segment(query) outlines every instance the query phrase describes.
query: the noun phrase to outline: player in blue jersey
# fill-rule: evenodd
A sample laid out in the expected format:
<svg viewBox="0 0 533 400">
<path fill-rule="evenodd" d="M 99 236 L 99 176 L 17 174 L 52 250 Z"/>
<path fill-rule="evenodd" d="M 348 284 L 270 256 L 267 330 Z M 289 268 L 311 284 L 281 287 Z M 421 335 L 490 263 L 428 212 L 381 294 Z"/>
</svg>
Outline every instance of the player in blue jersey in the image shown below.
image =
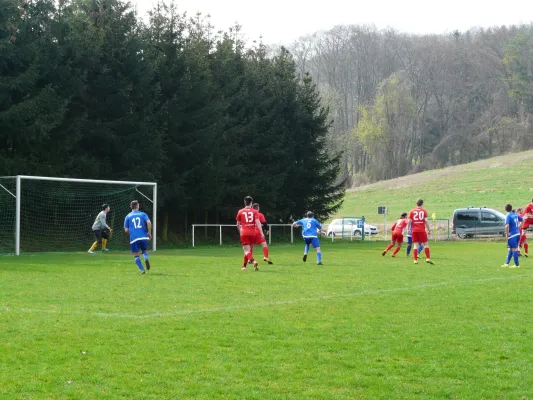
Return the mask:
<svg viewBox="0 0 533 400">
<path fill-rule="evenodd" d="M 130 247 L 133 254 L 135 262 L 142 274 L 146 273 L 138 253 L 142 253 L 145 261 L 146 270 L 150 270 L 150 264 L 147 250 L 149 241 L 152 237 L 151 232 L 152 225 L 148 216 L 143 212 L 139 211 L 139 202 L 135 200 L 131 202 L 131 207 L 132 211 L 125 217 L 124 227 L 125 233 L 129 235 L 130 241 Z"/>
<path fill-rule="evenodd" d="M 293 227 L 302 226 L 302 234 L 305 244 L 305 248 L 304 252 L 303 261 L 306 262 L 309 250 L 311 245 L 316 249 L 317 257 L 317 265 L 323 265 L 322 260 L 322 255 L 320 245 L 318 238 L 318 234 L 322 229 L 321 224 L 314 218 L 314 214 L 310 211 L 305 215 L 308 217 L 297 221 L 293 224 Z"/>
<path fill-rule="evenodd" d="M 508 204 L 505 207 L 505 209 L 508 213 L 506 217 L 505 226 L 505 232 L 508 239 L 508 253 L 505 264 L 501 267 L 508 268 L 519 268 L 519 254 L 518 250 L 520 238 L 520 227 L 524 219 L 513 211 L 512 205 Z M 515 258 L 514 259 L 515 266 L 509 266 L 511 258 Z"/>
</svg>

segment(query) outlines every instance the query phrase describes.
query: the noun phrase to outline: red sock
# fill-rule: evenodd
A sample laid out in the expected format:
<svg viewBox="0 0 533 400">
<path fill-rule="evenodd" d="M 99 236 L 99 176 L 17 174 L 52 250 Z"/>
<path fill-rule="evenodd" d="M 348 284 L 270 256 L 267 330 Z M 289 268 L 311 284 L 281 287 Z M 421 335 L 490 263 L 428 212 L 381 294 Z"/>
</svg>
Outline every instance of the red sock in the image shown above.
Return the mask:
<svg viewBox="0 0 533 400">
<path fill-rule="evenodd" d="M 427 246 L 424 250 L 425 251 L 426 259 L 430 259 L 430 250 Z"/>
<path fill-rule="evenodd" d="M 393 256 L 397 254 L 400 250 L 400 247 L 397 247 L 394 252 L 393 255 Z"/>
<path fill-rule="evenodd" d="M 391 248 L 392 250 L 393 245 L 394 244 L 389 244 L 385 251 L 388 252 Z"/>
<path fill-rule="evenodd" d="M 263 252 L 264 258 L 268 258 L 269 251 L 268 247 L 264 247 L 263 250 Z"/>
<path fill-rule="evenodd" d="M 524 243 L 523 246 L 526 254 L 528 254 L 528 243 Z"/>
<path fill-rule="evenodd" d="M 247 265 L 247 261 L 248 261 L 247 255 L 244 255 L 244 259 L 243 264 L 245 267 Z"/>
<path fill-rule="evenodd" d="M 418 260 L 418 249 L 416 248 L 414 249 L 413 250 L 414 259 L 415 261 Z"/>
</svg>

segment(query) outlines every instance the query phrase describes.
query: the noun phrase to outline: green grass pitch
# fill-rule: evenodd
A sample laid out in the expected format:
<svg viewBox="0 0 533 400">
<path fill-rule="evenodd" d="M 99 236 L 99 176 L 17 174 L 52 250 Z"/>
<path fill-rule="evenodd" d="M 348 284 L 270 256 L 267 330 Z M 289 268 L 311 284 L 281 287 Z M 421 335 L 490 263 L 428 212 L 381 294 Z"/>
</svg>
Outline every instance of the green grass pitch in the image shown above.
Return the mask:
<svg viewBox="0 0 533 400">
<path fill-rule="evenodd" d="M 272 266 L 262 264 L 259 272 L 239 270 L 243 252 L 237 247 L 203 248 L 151 253 L 152 271 L 141 277 L 129 254 L 40 254 L 0 258 L 0 399 L 423 399 L 519 399 L 533 396 L 532 309 L 533 260 L 521 258 L 521 269 L 501 269 L 506 251 L 505 243 L 432 243 L 432 258 L 437 265 L 414 265 L 403 249 L 398 259 L 380 256 L 385 243 L 333 243 L 323 242 L 324 266 L 316 266 L 314 253 L 305 265 L 301 260 L 302 245 L 271 247 Z"/>
</svg>

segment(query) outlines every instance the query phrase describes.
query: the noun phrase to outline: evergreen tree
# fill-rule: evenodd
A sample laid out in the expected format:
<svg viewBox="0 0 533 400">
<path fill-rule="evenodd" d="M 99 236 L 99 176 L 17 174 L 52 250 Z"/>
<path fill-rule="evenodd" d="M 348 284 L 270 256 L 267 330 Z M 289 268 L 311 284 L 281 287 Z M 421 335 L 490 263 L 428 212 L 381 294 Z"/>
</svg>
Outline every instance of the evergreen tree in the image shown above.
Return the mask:
<svg viewBox="0 0 533 400">
<path fill-rule="evenodd" d="M 292 56 L 284 48 L 277 57 L 269 58 L 263 44 L 246 51 L 238 26 L 225 33 L 215 34 L 209 20 L 199 15 L 191 18 L 179 13 L 175 3 L 158 2 L 146 26 L 139 22 L 129 4 L 120 0 L 61 0 L 56 5 L 50 0 L 37 0 L 19 7 L 18 0 L 5 0 L 0 5 L 0 49 L 0 175 L 26 173 L 69 177 L 158 181 L 164 230 L 181 230 L 194 222 L 231 222 L 245 195 L 253 195 L 263 206 L 271 221 L 288 221 L 291 215 L 300 215 L 311 208 L 322 219 L 338 209 L 342 196 L 342 182 L 335 183 L 338 170 L 338 154 L 327 153 L 325 145 L 329 112 L 321 107 L 318 92 L 308 76 L 302 80 L 297 76 Z"/>
<path fill-rule="evenodd" d="M 41 0 L 34 2 L 20 4 L 14 0 L 0 2 L 0 68 L 0 167 L 7 174 L 46 172 L 46 155 L 42 151 L 42 147 L 48 139 L 53 129 L 63 121 L 67 103 L 58 93 L 58 87 L 50 82 L 50 76 L 58 66 L 55 56 L 57 44 L 53 36 L 53 14 L 55 10 L 52 0 Z"/>
</svg>

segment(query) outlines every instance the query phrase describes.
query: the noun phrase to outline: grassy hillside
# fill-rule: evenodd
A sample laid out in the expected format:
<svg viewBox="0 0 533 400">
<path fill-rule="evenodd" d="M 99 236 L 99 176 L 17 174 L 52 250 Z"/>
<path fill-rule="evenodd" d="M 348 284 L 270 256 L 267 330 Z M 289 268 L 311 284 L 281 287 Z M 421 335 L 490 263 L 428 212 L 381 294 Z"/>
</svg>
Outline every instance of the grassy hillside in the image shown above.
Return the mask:
<svg viewBox="0 0 533 400">
<path fill-rule="evenodd" d="M 413 208 L 417 199 L 423 198 L 430 216 L 434 211 L 438 218 L 451 218 L 454 209 L 467 206 L 484 206 L 502 211 L 505 203 L 510 202 L 514 207 L 524 206 L 531 201 L 533 194 L 533 182 L 531 178 L 533 170 L 533 150 L 498 157 L 443 169 L 425 172 L 391 180 L 384 181 L 350 190 L 346 194 L 345 203 L 336 216 L 365 216 L 368 221 L 381 221 L 382 217 L 377 215 L 377 207 L 381 205 L 388 207 L 391 218 Z"/>
</svg>

